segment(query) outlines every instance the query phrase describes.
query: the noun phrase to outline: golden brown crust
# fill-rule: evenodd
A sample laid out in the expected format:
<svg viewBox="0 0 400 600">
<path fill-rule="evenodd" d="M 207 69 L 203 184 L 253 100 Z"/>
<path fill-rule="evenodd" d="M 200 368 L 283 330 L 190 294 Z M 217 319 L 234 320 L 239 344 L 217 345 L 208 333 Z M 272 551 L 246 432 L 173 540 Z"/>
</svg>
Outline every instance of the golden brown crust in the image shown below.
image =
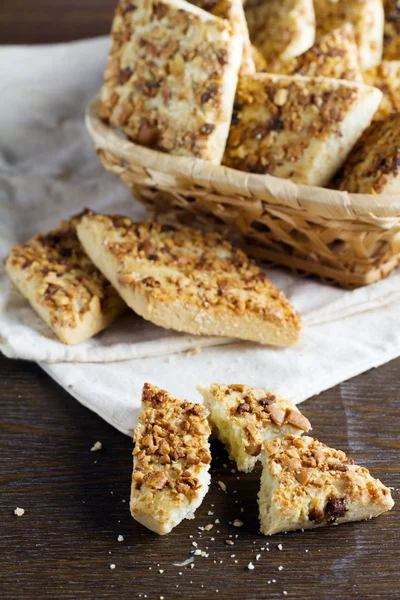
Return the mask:
<svg viewBox="0 0 400 600">
<path fill-rule="evenodd" d="M 90 260 L 84 251 L 76 235 L 76 227 L 83 215 L 78 215 L 67 221 L 63 221 L 59 227 L 44 235 L 37 235 L 28 242 L 14 247 L 6 261 L 7 272 L 22 292 L 30 301 L 32 305 L 65 343 L 78 343 L 86 339 L 106 326 L 125 309 L 125 305 L 118 295 L 116 291 Z M 91 316 L 90 324 L 87 318 Z"/>
<path fill-rule="evenodd" d="M 91 213 L 84 218 L 78 230 L 79 236 L 89 254 L 95 260 L 98 246 L 104 254 L 102 270 L 107 269 L 107 263 L 111 258 L 112 264 L 108 275 L 129 305 L 136 310 L 141 310 L 137 303 L 138 294 L 144 307 L 140 314 L 162 326 L 202 334 L 216 334 L 240 337 L 256 329 L 257 338 L 263 339 L 264 331 L 272 324 L 282 335 L 282 344 L 295 342 L 300 330 L 300 319 L 288 301 L 269 281 L 265 275 L 241 250 L 234 248 L 218 234 L 213 233 L 205 234 L 185 227 L 179 228 L 151 223 L 136 223 L 126 217 L 111 215 L 98 215 Z M 286 342 L 285 331 L 292 340 Z M 270 343 L 266 334 L 264 343 Z M 223 326 L 227 333 L 220 333 Z M 156 320 L 161 311 L 163 316 Z M 241 322 L 243 331 L 238 327 Z"/>
<path fill-rule="evenodd" d="M 127 0 L 119 0 L 112 28 L 112 46 L 108 65 L 105 71 L 105 82 L 102 89 L 99 115 L 113 126 L 120 128 L 136 143 L 173 154 L 201 158 L 219 164 L 227 137 L 232 108 L 234 91 L 242 55 L 242 37 L 235 36 L 229 23 L 181 0 L 136 0 L 134 4 Z"/>
<path fill-rule="evenodd" d="M 393 188 L 396 192 L 400 181 L 400 114 L 395 114 L 384 120 L 376 121 L 367 129 L 354 148 L 344 166 L 335 177 L 334 184 L 338 189 L 354 193 L 366 193 L 371 194 L 392 193 Z"/>
<path fill-rule="evenodd" d="M 391 61 L 385 60 L 376 67 L 368 71 L 364 72 L 364 77 L 365 83 L 372 85 L 380 89 L 383 93 L 383 98 L 379 109 L 374 116 L 374 120 L 381 119 L 385 119 L 391 115 L 400 112 L 400 60 L 396 61 Z"/>
<path fill-rule="evenodd" d="M 375 93 L 381 99 L 380 93 L 361 84 L 322 78 L 291 77 L 283 75 L 257 74 L 239 79 L 230 133 L 223 161 L 225 165 L 239 170 L 293 179 L 297 182 L 315 185 L 325 185 L 341 163 L 361 132 L 369 122 L 362 123 L 358 120 L 364 117 L 362 113 L 354 114 L 350 125 L 349 117 L 359 104 L 366 102 L 364 115 L 373 115 L 377 102 L 374 98 Z M 325 151 L 327 155 L 324 161 L 320 158 Z M 366 108 L 371 99 L 372 107 Z"/>
<path fill-rule="evenodd" d="M 363 82 L 363 78 L 359 64 L 358 51 L 353 29 L 351 25 L 346 24 L 323 36 L 305 53 L 288 61 L 280 61 L 272 60 L 265 64 L 265 69 L 257 69 L 270 73 L 277 73 L 289 75 L 299 75 L 313 77 L 317 76 L 354 81 Z"/>
</svg>

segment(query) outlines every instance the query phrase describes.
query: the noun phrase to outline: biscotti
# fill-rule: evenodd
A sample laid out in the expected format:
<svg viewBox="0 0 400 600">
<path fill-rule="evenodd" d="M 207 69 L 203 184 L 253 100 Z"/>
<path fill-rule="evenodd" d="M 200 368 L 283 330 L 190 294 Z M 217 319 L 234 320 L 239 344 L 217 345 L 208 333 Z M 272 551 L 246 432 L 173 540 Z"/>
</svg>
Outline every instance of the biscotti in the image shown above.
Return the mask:
<svg viewBox="0 0 400 600">
<path fill-rule="evenodd" d="M 76 345 L 90 338 L 113 322 L 127 307 L 116 291 L 89 259 L 76 236 L 76 226 L 80 219 L 80 215 L 62 223 L 59 227 L 44 235 L 37 235 L 28 242 L 14 247 L 6 261 L 6 271 L 19 290 L 28 300 L 34 309 L 64 344 Z"/>
<path fill-rule="evenodd" d="M 305 529 L 369 519 L 391 509 L 393 505 L 390 490 L 379 481 L 371 476 L 368 470 L 357 465 L 341 451 L 329 447 L 315 439 L 306 436 L 298 437 L 288 436 L 285 440 L 277 439 L 264 444 L 263 470 L 259 495 L 259 504 L 261 532 L 267 536 L 283 531 Z"/>
<path fill-rule="evenodd" d="M 121 296 L 136 313 L 162 327 L 199 335 L 223 336 L 250 340 L 265 344 L 288 346 L 298 341 L 301 326 L 299 317 L 284 295 L 273 286 L 262 271 L 240 250 L 235 248 L 220 235 L 213 233 L 205 234 L 189 228 L 164 226 L 154 223 L 136 223 L 125 217 L 90 213 L 83 218 L 78 228 L 79 238 L 91 259 L 116 288 Z"/>
<path fill-rule="evenodd" d="M 207 417 L 209 413 L 204 406 L 177 399 L 165 391 L 147 383 L 143 386 L 141 414 L 134 435 L 135 448 L 133 453 L 134 461 L 130 504 L 130 508 L 133 518 L 151 530 L 161 535 L 167 534 L 184 519 L 194 518 L 194 512 L 200 505 L 210 485 L 210 477 L 209 470 L 211 459 L 208 440 L 210 433 Z"/>
<path fill-rule="evenodd" d="M 134 5 L 126 0 L 120 0 L 112 27 L 112 44 L 108 65 L 105 71 L 105 82 L 101 91 L 99 115 L 112 126 L 120 129 L 136 143 L 175 155 L 200 158 L 215 164 L 220 164 L 228 134 L 236 85 L 242 58 L 243 37 L 235 34 L 228 21 L 217 17 L 183 0 L 137 0 Z"/>
<path fill-rule="evenodd" d="M 257 462 L 261 457 L 263 442 L 272 440 L 278 437 L 284 437 L 289 434 L 299 435 L 310 430 L 311 426 L 309 421 L 297 408 L 292 402 L 258 388 L 252 388 L 246 385 L 238 384 L 232 385 L 213 384 L 209 386 L 197 386 L 203 396 L 205 406 L 210 410 L 210 419 L 214 433 L 224 444 L 229 454 L 231 459 L 235 461 L 239 470 L 249 472 L 253 470 Z"/>
</svg>

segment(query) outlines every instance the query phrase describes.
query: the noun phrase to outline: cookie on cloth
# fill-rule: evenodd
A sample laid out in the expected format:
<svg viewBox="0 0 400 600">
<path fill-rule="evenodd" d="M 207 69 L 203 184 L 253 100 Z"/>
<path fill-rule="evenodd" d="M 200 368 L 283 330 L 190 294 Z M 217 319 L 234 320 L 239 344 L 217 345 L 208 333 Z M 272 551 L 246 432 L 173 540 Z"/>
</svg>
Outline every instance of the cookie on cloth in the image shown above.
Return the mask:
<svg viewBox="0 0 400 600">
<path fill-rule="evenodd" d="M 130 504 L 130 510 L 133 518 L 149 529 L 161 535 L 167 534 L 184 519 L 194 518 L 194 512 L 200 505 L 210 485 L 210 476 L 209 471 L 211 459 L 208 440 L 210 433 L 208 421 L 208 411 L 204 406 L 175 398 L 166 391 L 147 383 L 143 386 L 142 401 L 142 409 L 134 436 L 135 447 L 133 453 L 134 460 Z"/>
<path fill-rule="evenodd" d="M 391 509 L 394 505 L 389 489 L 378 480 L 373 478 L 367 469 L 358 466 L 343 452 L 329 447 L 315 439 L 307 436 L 299 437 L 287 436 L 286 440 L 276 439 L 264 444 L 263 468 L 259 496 L 260 526 L 262 534 L 269 535 L 284 531 L 313 528 L 372 518 Z"/>
<path fill-rule="evenodd" d="M 239 470 L 249 472 L 253 470 L 256 464 L 260 460 L 263 442 L 272 440 L 278 437 L 284 437 L 289 434 L 299 435 L 310 430 L 311 424 L 292 402 L 260 389 L 240 384 L 223 385 L 218 383 L 207 386 L 197 386 L 203 396 L 205 406 L 210 410 L 210 419 L 213 431 L 220 441 L 225 445 L 231 459 L 235 461 Z"/>
<path fill-rule="evenodd" d="M 94 265 L 84 251 L 76 235 L 76 226 L 82 216 L 78 215 L 70 220 L 62 222 L 59 227 L 44 235 L 37 235 L 26 243 L 13 247 L 5 263 L 7 273 L 19 290 L 28 300 L 33 308 L 64 344 L 76 345 L 90 338 L 108 326 L 126 309 L 126 305 L 108 281 Z"/>
<path fill-rule="evenodd" d="M 255 341 L 264 344 L 287 346 L 298 341 L 301 325 L 299 317 L 284 295 L 268 280 L 264 272 L 259 268 L 240 250 L 235 248 L 220 235 L 215 233 L 204 234 L 191 228 L 165 226 L 155 223 L 136 223 L 127 217 L 90 213 L 84 217 L 78 227 L 78 236 L 88 254 L 95 264 L 113 284 L 129 306 L 139 315 L 161 327 L 198 335 L 224 336 Z"/>
<path fill-rule="evenodd" d="M 108 64 L 105 71 L 105 82 L 101 91 L 99 115 L 114 127 L 119 128 L 136 143 L 176 155 L 204 159 L 216 164 L 220 164 L 228 134 L 238 74 L 242 59 L 243 37 L 235 34 L 229 22 L 219 18 L 183 0 L 135 0 L 134 5 L 128 0 L 120 0 L 112 26 L 112 45 Z"/>
<path fill-rule="evenodd" d="M 244 171 L 291 179 L 295 182 L 324 187 L 337 171 L 360 136 L 370 123 L 382 99 L 382 92 L 376 88 L 359 83 L 318 77 L 314 78 L 259 73 L 240 78 L 236 95 L 231 128 L 223 161 L 223 165 Z"/>
</svg>

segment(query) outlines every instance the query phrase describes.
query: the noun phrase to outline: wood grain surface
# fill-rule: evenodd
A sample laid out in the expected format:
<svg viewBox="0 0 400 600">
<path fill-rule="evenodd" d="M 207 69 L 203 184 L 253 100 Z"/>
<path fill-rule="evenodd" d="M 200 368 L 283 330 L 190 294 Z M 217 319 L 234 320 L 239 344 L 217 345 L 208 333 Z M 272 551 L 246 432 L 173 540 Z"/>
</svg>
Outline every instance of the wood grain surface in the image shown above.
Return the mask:
<svg viewBox="0 0 400 600">
<path fill-rule="evenodd" d="M 145 598 L 186 599 L 257 600 L 282 597 L 317 600 L 400 598 L 398 569 L 400 556 L 398 507 L 376 520 L 300 533 L 279 534 L 268 539 L 259 534 L 256 496 L 259 488 L 259 473 L 248 475 L 230 473 L 233 467 L 219 443 L 213 442 L 212 487 L 194 520 L 184 522 L 167 537 L 157 537 L 130 518 L 128 506 L 131 469 L 131 441 L 81 406 L 34 365 L 1 358 L 0 363 L 1 380 L 0 405 L 1 416 L 0 445 L 0 508 L 2 528 L 0 539 L 0 597 L 8 600 L 55 599 L 120 599 Z M 398 422 L 400 418 L 399 360 L 343 384 L 303 404 L 303 409 L 314 425 L 313 433 L 323 441 L 345 450 L 394 489 L 397 502 L 400 483 Z M 193 541 L 210 556 L 195 558 L 194 566 L 178 567 L 173 565 L 192 556 Z M 221 521 L 208 533 L 197 529 L 217 520 Z M 100 452 L 89 452 L 97 439 L 104 445 Z M 18 506 L 25 509 L 25 516 L 16 517 L 13 511 Z M 231 525 L 236 517 L 245 523 L 239 530 Z M 218 489 L 219 479 L 227 484 L 227 494 Z M 256 567 L 252 572 L 246 567 L 251 560 Z M 124 536 L 124 542 L 116 541 L 119 534 Z M 235 544 L 229 547 L 225 540 L 232 540 Z"/>
<path fill-rule="evenodd" d="M 213 442 L 212 486 L 194 521 L 183 522 L 170 536 L 159 538 L 132 520 L 128 507 L 131 467 L 131 441 L 75 401 L 35 365 L 0 358 L 0 598 L 6 600 L 130 600 L 136 598 L 251 600 L 287 598 L 321 600 L 400 598 L 399 576 L 400 538 L 399 508 L 373 521 L 265 538 L 258 533 L 257 501 L 259 473 L 237 476 L 220 444 Z M 315 436 L 348 452 L 394 490 L 394 497 L 398 502 L 400 483 L 399 421 L 400 417 L 400 359 L 341 385 L 303 404 L 303 410 L 313 423 Z M 46 43 L 108 33 L 114 0 L 4 0 L 0 4 L 0 43 Z M 191 556 L 194 541 L 209 557 L 196 557 L 193 568 L 173 566 Z M 100 452 L 89 452 L 98 439 L 104 444 Z M 25 509 L 25 516 L 16 517 L 13 510 L 18 506 Z M 218 520 L 209 533 L 197 529 Z M 216 484 L 220 479 L 228 485 L 225 495 Z M 236 517 L 245 523 L 239 530 L 231 524 Z M 256 568 L 252 571 L 246 567 L 251 560 Z M 124 541 L 117 542 L 118 535 L 124 535 Z"/>
</svg>

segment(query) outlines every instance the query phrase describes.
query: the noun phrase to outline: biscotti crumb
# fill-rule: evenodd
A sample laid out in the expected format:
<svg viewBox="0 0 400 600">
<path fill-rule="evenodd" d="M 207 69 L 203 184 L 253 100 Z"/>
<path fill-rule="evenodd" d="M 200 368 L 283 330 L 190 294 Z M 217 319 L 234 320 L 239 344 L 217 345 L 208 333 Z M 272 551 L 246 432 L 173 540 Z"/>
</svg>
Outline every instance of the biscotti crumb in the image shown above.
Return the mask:
<svg viewBox="0 0 400 600">
<path fill-rule="evenodd" d="M 24 515 L 25 514 L 25 510 L 22 508 L 18 507 L 14 510 L 14 514 L 19 517 Z"/>
<path fill-rule="evenodd" d="M 103 447 L 101 442 L 99 441 L 98 441 L 91 447 L 90 451 L 92 452 L 101 450 L 102 448 Z"/>
</svg>

